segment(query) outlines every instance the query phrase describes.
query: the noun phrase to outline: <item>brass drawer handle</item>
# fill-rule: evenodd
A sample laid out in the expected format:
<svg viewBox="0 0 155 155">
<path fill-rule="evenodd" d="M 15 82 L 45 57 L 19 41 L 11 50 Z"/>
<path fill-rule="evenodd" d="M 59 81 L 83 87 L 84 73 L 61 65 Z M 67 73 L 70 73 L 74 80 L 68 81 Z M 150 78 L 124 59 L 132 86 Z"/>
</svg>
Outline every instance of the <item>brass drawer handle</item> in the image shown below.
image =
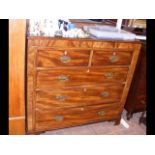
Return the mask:
<svg viewBox="0 0 155 155">
<path fill-rule="evenodd" d="M 107 72 L 109 73 L 105 73 L 105 76 L 108 78 L 113 78 L 113 73 L 111 72 Z"/>
<path fill-rule="evenodd" d="M 58 115 L 54 117 L 55 121 L 60 122 L 64 120 L 64 116 L 60 115 Z"/>
<path fill-rule="evenodd" d="M 59 101 L 64 101 L 65 99 L 65 97 L 60 95 L 61 96 L 56 96 L 56 99 Z"/>
<path fill-rule="evenodd" d="M 68 76 L 63 75 L 59 75 L 61 76 L 58 76 L 58 80 L 63 81 L 68 81 L 69 80 Z"/>
<path fill-rule="evenodd" d="M 63 63 L 67 63 L 71 61 L 71 58 L 69 56 L 65 55 L 64 55 L 60 57 L 60 61 Z"/>
<path fill-rule="evenodd" d="M 108 97 L 109 96 L 109 92 L 105 92 L 107 91 L 101 93 L 102 98 L 103 97 Z"/>
<path fill-rule="evenodd" d="M 112 55 L 109 59 L 111 60 L 109 61 L 113 63 L 118 61 L 119 59 L 119 57 L 115 55 Z"/>
<path fill-rule="evenodd" d="M 101 116 L 105 115 L 105 111 L 101 111 L 97 112 L 98 115 Z"/>
</svg>

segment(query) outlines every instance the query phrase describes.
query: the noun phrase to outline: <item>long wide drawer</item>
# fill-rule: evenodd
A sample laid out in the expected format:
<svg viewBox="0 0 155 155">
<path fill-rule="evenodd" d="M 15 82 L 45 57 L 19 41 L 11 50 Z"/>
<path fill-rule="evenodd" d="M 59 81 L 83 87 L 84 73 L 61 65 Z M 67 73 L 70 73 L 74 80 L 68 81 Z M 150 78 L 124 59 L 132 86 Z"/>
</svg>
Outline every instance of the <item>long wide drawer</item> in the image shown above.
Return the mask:
<svg viewBox="0 0 155 155">
<path fill-rule="evenodd" d="M 73 50 L 66 50 L 48 49 L 38 49 L 37 62 L 37 66 L 40 67 L 46 67 L 51 68 L 49 67 L 54 67 L 75 66 L 88 66 L 89 58 L 90 54 L 90 50 L 77 50 L 79 49 Z"/>
<path fill-rule="evenodd" d="M 109 120 L 116 119 L 118 118 L 120 114 L 119 107 L 118 105 L 97 105 L 95 106 L 90 106 L 74 108 L 66 108 L 60 109 L 62 108 L 54 109 L 50 109 L 46 110 L 37 108 L 36 111 L 36 118 L 35 129 L 38 130 L 61 128 L 69 126 L 72 126 L 87 123 L 96 121 Z"/>
<path fill-rule="evenodd" d="M 132 51 L 108 51 L 98 50 L 94 50 L 92 61 L 92 66 L 96 66 L 111 65 L 130 65 L 132 57 Z"/>
<path fill-rule="evenodd" d="M 127 66 L 123 68 L 119 67 L 105 67 L 103 68 L 92 68 L 88 69 L 88 68 L 81 69 L 75 68 L 77 69 L 56 69 L 39 71 L 37 75 L 37 87 L 42 89 L 49 88 L 69 87 L 74 86 L 87 85 L 101 83 L 101 84 L 109 82 L 108 83 L 114 82 L 116 83 L 121 82 L 125 82 L 127 76 L 128 70 Z"/>
<path fill-rule="evenodd" d="M 40 106 L 45 108 L 54 107 L 73 107 L 87 105 L 103 104 L 115 102 L 119 102 L 121 98 L 124 86 L 123 84 L 118 84 L 120 85 L 109 85 L 91 86 L 86 86 L 73 88 L 55 89 L 48 91 L 50 90 L 41 90 L 37 91 L 36 100 L 36 106 L 40 107 Z"/>
</svg>

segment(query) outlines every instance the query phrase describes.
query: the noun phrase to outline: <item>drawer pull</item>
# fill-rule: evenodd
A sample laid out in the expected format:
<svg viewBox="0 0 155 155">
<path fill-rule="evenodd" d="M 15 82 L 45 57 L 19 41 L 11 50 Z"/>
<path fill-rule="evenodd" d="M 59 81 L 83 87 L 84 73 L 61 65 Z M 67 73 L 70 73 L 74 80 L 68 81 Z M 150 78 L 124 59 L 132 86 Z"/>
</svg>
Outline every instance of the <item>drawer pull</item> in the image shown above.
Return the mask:
<svg viewBox="0 0 155 155">
<path fill-rule="evenodd" d="M 64 117 L 65 116 L 59 115 L 58 115 L 54 117 L 55 121 L 59 122 L 63 121 Z"/>
<path fill-rule="evenodd" d="M 101 116 L 105 115 L 105 111 L 101 111 L 97 112 L 98 115 Z"/>
<path fill-rule="evenodd" d="M 111 60 L 109 61 L 113 63 L 118 61 L 119 59 L 119 57 L 115 55 L 111 56 L 109 59 Z"/>
<path fill-rule="evenodd" d="M 59 75 L 61 76 L 58 76 L 58 80 L 63 81 L 68 81 L 69 80 L 68 76 L 63 75 Z"/>
<path fill-rule="evenodd" d="M 105 76 L 108 78 L 113 78 L 113 73 L 111 72 L 107 72 L 109 73 L 105 73 Z"/>
<path fill-rule="evenodd" d="M 60 57 L 60 61 L 63 63 L 67 63 L 70 62 L 71 58 L 69 57 L 70 56 L 64 55 Z"/>
<path fill-rule="evenodd" d="M 140 103 L 142 104 L 146 104 L 146 101 L 145 100 L 141 100 Z"/>
<path fill-rule="evenodd" d="M 102 98 L 103 97 L 108 97 L 109 96 L 109 92 L 105 92 L 107 91 L 101 93 Z"/>
<path fill-rule="evenodd" d="M 64 101 L 65 99 L 65 97 L 63 96 L 56 96 L 56 99 L 59 101 Z"/>
</svg>

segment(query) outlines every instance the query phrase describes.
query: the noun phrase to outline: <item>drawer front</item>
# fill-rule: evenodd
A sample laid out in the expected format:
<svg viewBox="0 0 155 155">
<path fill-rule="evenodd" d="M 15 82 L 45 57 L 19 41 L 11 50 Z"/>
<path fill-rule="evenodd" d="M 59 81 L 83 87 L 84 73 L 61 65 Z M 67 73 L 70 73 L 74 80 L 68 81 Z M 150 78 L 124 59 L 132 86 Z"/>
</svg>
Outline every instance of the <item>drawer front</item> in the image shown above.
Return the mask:
<svg viewBox="0 0 155 155">
<path fill-rule="evenodd" d="M 37 81 L 37 87 L 43 89 L 47 88 L 60 87 L 70 87 L 75 86 L 86 85 L 104 83 L 114 82 L 116 83 L 121 82 L 125 82 L 128 71 L 128 68 L 124 67 L 120 68 L 104 67 L 106 68 L 93 68 L 87 69 L 89 68 L 81 69 L 77 69 L 79 68 L 73 69 L 56 69 L 40 71 L 38 72 Z"/>
<path fill-rule="evenodd" d="M 90 106 L 74 108 L 68 108 L 49 110 L 51 109 L 47 110 L 37 108 L 36 111 L 36 130 L 40 130 L 49 129 L 59 128 L 81 124 L 86 123 L 97 121 L 108 120 L 117 119 L 119 116 L 119 110 L 118 106 L 109 106 L 97 105 L 95 106 Z"/>
<path fill-rule="evenodd" d="M 52 107 L 74 107 L 84 105 L 107 104 L 105 103 L 119 102 L 121 98 L 124 85 L 112 85 L 104 86 L 100 85 L 102 86 L 88 86 L 77 88 L 67 88 L 59 90 L 58 89 L 54 89 L 50 91 L 41 91 L 41 90 L 37 92 L 37 99 L 36 97 L 37 106 L 42 106 L 47 108 Z"/>
<path fill-rule="evenodd" d="M 132 52 L 119 52 L 115 51 L 117 52 L 107 51 L 99 50 L 95 50 L 93 55 L 92 62 L 92 66 L 96 66 L 109 65 L 130 65 L 132 57 Z"/>
<path fill-rule="evenodd" d="M 93 48 L 106 48 L 111 49 L 115 48 L 115 42 L 109 42 L 103 41 L 105 42 L 101 41 L 95 41 L 97 42 L 93 42 Z"/>
<path fill-rule="evenodd" d="M 73 66 L 87 66 L 89 61 L 90 51 L 91 50 L 53 50 L 55 49 L 51 50 L 41 49 L 43 50 L 38 50 L 37 61 L 37 66 L 40 67 L 56 67 Z"/>
<path fill-rule="evenodd" d="M 75 39 L 74 41 L 74 39 L 64 38 L 52 38 L 42 37 L 42 39 L 38 38 L 38 40 L 35 36 L 35 39 L 29 39 L 29 45 L 34 46 L 38 46 L 45 47 L 45 46 L 50 48 L 53 47 L 57 48 L 61 47 L 66 48 L 92 48 L 92 45 L 93 41 L 91 40 L 79 40 Z"/>
<path fill-rule="evenodd" d="M 136 48 L 139 43 L 133 44 L 134 43 L 125 42 L 127 43 L 123 42 L 119 42 L 107 41 L 94 41 L 93 44 L 93 48 L 109 49 L 115 49 L 113 48 L 117 49 L 115 48 L 120 49 L 131 49 L 132 50 Z"/>
</svg>

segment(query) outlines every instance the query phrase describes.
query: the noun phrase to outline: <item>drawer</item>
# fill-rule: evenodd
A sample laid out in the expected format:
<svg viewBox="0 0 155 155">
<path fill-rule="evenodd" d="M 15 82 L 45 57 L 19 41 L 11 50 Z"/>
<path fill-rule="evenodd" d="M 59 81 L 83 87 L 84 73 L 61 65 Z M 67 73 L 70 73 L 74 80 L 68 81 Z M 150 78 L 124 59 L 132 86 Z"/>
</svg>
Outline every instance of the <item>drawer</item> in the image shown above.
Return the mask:
<svg viewBox="0 0 155 155">
<path fill-rule="evenodd" d="M 37 87 L 42 89 L 54 87 L 68 87 L 84 85 L 97 84 L 110 82 L 118 83 L 118 81 L 121 82 L 125 82 L 126 80 L 127 75 L 128 71 L 128 67 L 105 67 L 103 68 L 89 68 L 91 69 L 85 68 L 81 69 L 83 68 L 77 69 L 79 68 L 73 69 L 70 68 L 66 69 L 55 69 L 49 70 L 39 71 L 37 77 Z"/>
<path fill-rule="evenodd" d="M 114 105 L 109 106 L 105 105 L 97 105 L 95 106 L 91 106 L 72 108 L 66 108 L 60 109 L 62 108 L 54 109 L 55 110 L 51 109 L 47 110 L 37 108 L 36 111 L 36 125 L 35 123 L 36 130 L 52 129 L 57 128 L 61 128 L 69 126 L 80 125 L 80 124 L 92 122 L 97 121 L 109 120 L 116 119 L 118 118 L 120 114 L 118 106 Z"/>
<path fill-rule="evenodd" d="M 96 66 L 109 65 L 130 65 L 132 57 L 132 52 L 125 52 L 121 51 L 123 52 L 117 51 L 115 52 L 111 51 L 95 50 L 93 55 L 92 62 L 92 66 Z"/>
<path fill-rule="evenodd" d="M 105 85 L 101 85 L 99 86 L 87 86 L 70 88 L 58 89 L 54 89 L 50 91 L 45 90 L 41 90 L 37 91 L 36 102 L 36 106 L 40 107 L 39 106 L 47 108 L 47 109 L 51 107 L 74 107 L 83 105 L 87 105 L 104 104 L 116 102 L 119 102 L 121 98 L 124 85 L 109 85 L 103 86 Z"/>
<path fill-rule="evenodd" d="M 37 61 L 37 67 L 56 67 L 73 66 L 88 66 L 89 58 L 90 54 L 90 50 L 60 50 L 48 49 L 50 50 L 44 49 L 43 49 L 38 50 Z"/>
<path fill-rule="evenodd" d="M 115 42 L 101 41 L 97 41 L 93 42 L 93 48 L 106 48 L 111 49 L 115 48 Z"/>
<path fill-rule="evenodd" d="M 44 47 L 45 47 L 45 46 L 50 48 L 53 47 L 57 48 L 61 47 L 66 48 L 92 48 L 92 45 L 93 41 L 91 40 L 81 40 L 81 39 L 79 40 L 75 39 L 71 38 L 73 39 L 65 38 L 53 38 L 49 37 L 51 38 L 45 37 L 32 37 L 28 39 L 29 43 L 29 45 L 33 46 Z"/>
<path fill-rule="evenodd" d="M 120 42 L 106 41 L 94 41 L 93 44 L 93 48 L 97 48 L 108 49 L 115 49 L 113 48 L 118 49 L 128 49 L 132 50 L 138 47 L 136 46 L 139 46 L 139 43 L 128 42 L 124 43 L 126 42 Z"/>
</svg>

